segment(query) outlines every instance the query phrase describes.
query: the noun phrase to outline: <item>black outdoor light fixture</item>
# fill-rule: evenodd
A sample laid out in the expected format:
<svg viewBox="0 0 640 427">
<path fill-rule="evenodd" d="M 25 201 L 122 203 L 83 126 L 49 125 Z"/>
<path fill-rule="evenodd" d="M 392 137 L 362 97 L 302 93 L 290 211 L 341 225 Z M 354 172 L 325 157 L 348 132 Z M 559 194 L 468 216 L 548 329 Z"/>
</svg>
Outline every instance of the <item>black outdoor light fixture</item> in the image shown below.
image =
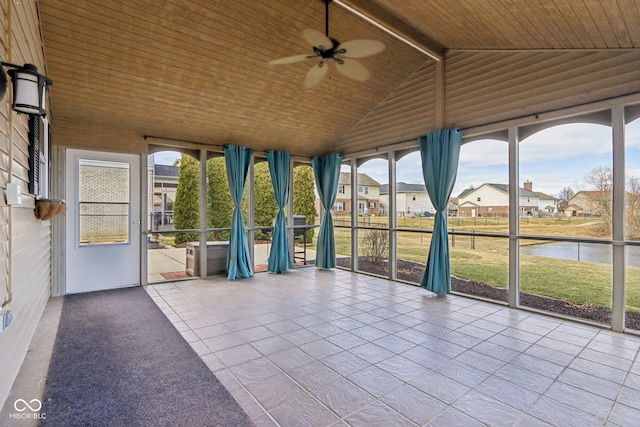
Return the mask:
<svg viewBox="0 0 640 427">
<path fill-rule="evenodd" d="M 0 100 L 2 100 L 6 91 L 7 85 L 7 76 L 2 66 L 13 68 L 7 72 L 11 77 L 13 84 L 13 110 L 19 113 L 38 116 L 46 116 L 45 101 L 46 86 L 51 86 L 53 82 L 48 78 L 38 73 L 36 66 L 32 64 L 16 65 L 10 63 L 0 62 Z"/>
</svg>

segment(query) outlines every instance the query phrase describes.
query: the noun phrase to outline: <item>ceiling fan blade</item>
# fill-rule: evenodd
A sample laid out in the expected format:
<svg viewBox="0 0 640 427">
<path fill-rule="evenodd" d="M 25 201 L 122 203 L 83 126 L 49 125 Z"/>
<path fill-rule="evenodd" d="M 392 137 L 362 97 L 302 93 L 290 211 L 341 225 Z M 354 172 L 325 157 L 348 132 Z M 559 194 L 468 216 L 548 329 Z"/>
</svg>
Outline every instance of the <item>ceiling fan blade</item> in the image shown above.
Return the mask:
<svg viewBox="0 0 640 427">
<path fill-rule="evenodd" d="M 268 64 L 273 65 L 291 64 L 294 63 L 301 62 L 309 58 L 309 55 L 302 54 L 300 55 L 296 55 L 282 58 L 270 61 Z"/>
<path fill-rule="evenodd" d="M 315 47 L 322 47 L 325 49 L 331 48 L 333 44 L 329 38 L 322 33 L 316 30 L 312 29 L 306 29 L 303 31 L 303 35 L 306 41 Z"/>
<path fill-rule="evenodd" d="M 312 67 L 307 74 L 305 80 L 305 87 L 310 88 L 318 84 L 323 78 L 326 74 L 329 68 L 327 64 L 323 62 Z"/>
<path fill-rule="evenodd" d="M 347 77 L 357 81 L 364 81 L 368 80 L 371 76 L 369 72 L 361 63 L 354 59 L 342 58 L 342 63 L 336 62 L 337 70 L 341 73 Z"/>
<path fill-rule="evenodd" d="M 376 54 L 380 52 L 385 49 L 385 45 L 381 42 L 374 40 L 353 40 L 341 44 L 338 48 L 339 51 L 343 49 L 347 52 L 340 54 L 344 57 L 349 58 L 360 58 Z"/>
</svg>

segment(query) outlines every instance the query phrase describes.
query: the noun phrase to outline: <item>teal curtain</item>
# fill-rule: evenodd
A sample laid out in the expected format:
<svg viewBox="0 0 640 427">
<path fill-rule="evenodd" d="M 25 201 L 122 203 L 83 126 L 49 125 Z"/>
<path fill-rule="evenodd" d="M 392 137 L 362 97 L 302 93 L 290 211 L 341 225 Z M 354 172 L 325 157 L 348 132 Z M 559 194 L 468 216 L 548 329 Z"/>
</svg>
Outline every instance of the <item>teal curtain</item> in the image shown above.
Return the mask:
<svg viewBox="0 0 640 427">
<path fill-rule="evenodd" d="M 276 273 L 282 273 L 293 267 L 293 263 L 290 254 L 287 235 L 285 209 L 289 200 L 289 192 L 291 180 L 290 170 L 291 160 L 291 154 L 286 152 L 272 151 L 267 151 L 267 159 L 276 202 L 278 209 L 273 234 L 273 239 L 268 261 L 268 271 Z"/>
<path fill-rule="evenodd" d="M 419 141 L 423 174 L 427 191 L 436 211 L 434 219 L 434 227 L 424 276 L 420 285 L 437 294 L 445 294 L 451 291 L 450 263 L 447 228 L 447 207 L 450 195 L 453 189 L 457 173 L 463 129 L 455 128 L 430 132 L 426 137 L 419 137 Z"/>
<path fill-rule="evenodd" d="M 312 158 L 312 164 L 314 173 L 316 188 L 318 192 L 320 201 L 324 209 L 317 241 L 316 250 L 316 267 L 321 268 L 335 268 L 336 262 L 334 231 L 331 211 L 336 199 L 342 156 L 338 154 L 332 154 L 324 156 Z"/>
<path fill-rule="evenodd" d="M 227 177 L 231 196 L 234 207 L 233 212 L 227 259 L 227 265 L 228 279 L 233 280 L 236 278 L 251 277 L 253 274 L 253 266 L 250 257 L 243 217 L 240 207 L 243 198 L 245 182 L 253 152 L 254 151 L 241 146 L 231 145 L 226 145 L 224 149 Z"/>
</svg>

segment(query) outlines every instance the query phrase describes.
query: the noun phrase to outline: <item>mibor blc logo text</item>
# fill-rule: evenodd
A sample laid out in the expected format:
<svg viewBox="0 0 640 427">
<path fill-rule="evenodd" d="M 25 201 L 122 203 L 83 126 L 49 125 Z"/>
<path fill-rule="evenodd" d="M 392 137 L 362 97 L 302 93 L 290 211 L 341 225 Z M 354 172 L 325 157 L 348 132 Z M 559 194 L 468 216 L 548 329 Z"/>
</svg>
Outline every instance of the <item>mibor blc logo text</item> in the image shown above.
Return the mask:
<svg viewBox="0 0 640 427">
<path fill-rule="evenodd" d="M 9 414 L 9 418 L 14 419 L 46 419 L 46 414 L 38 412 L 42 409 L 42 404 L 41 400 L 37 399 L 32 399 L 28 401 L 24 399 L 17 399 L 14 403 L 14 408 L 17 412 Z"/>
</svg>

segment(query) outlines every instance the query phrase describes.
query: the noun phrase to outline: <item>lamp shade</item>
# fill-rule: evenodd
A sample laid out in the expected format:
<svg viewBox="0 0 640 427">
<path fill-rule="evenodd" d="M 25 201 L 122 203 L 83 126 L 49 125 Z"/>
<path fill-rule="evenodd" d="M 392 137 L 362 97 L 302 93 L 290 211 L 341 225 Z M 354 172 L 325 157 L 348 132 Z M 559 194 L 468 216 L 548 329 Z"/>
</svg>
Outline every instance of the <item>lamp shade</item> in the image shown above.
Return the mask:
<svg viewBox="0 0 640 427">
<path fill-rule="evenodd" d="M 13 82 L 13 110 L 19 113 L 42 116 L 46 116 L 45 103 L 45 97 L 46 87 L 52 84 L 51 80 L 37 72 L 37 67 L 31 64 L 26 64 L 21 67 L 7 71 L 11 77 Z"/>
</svg>

